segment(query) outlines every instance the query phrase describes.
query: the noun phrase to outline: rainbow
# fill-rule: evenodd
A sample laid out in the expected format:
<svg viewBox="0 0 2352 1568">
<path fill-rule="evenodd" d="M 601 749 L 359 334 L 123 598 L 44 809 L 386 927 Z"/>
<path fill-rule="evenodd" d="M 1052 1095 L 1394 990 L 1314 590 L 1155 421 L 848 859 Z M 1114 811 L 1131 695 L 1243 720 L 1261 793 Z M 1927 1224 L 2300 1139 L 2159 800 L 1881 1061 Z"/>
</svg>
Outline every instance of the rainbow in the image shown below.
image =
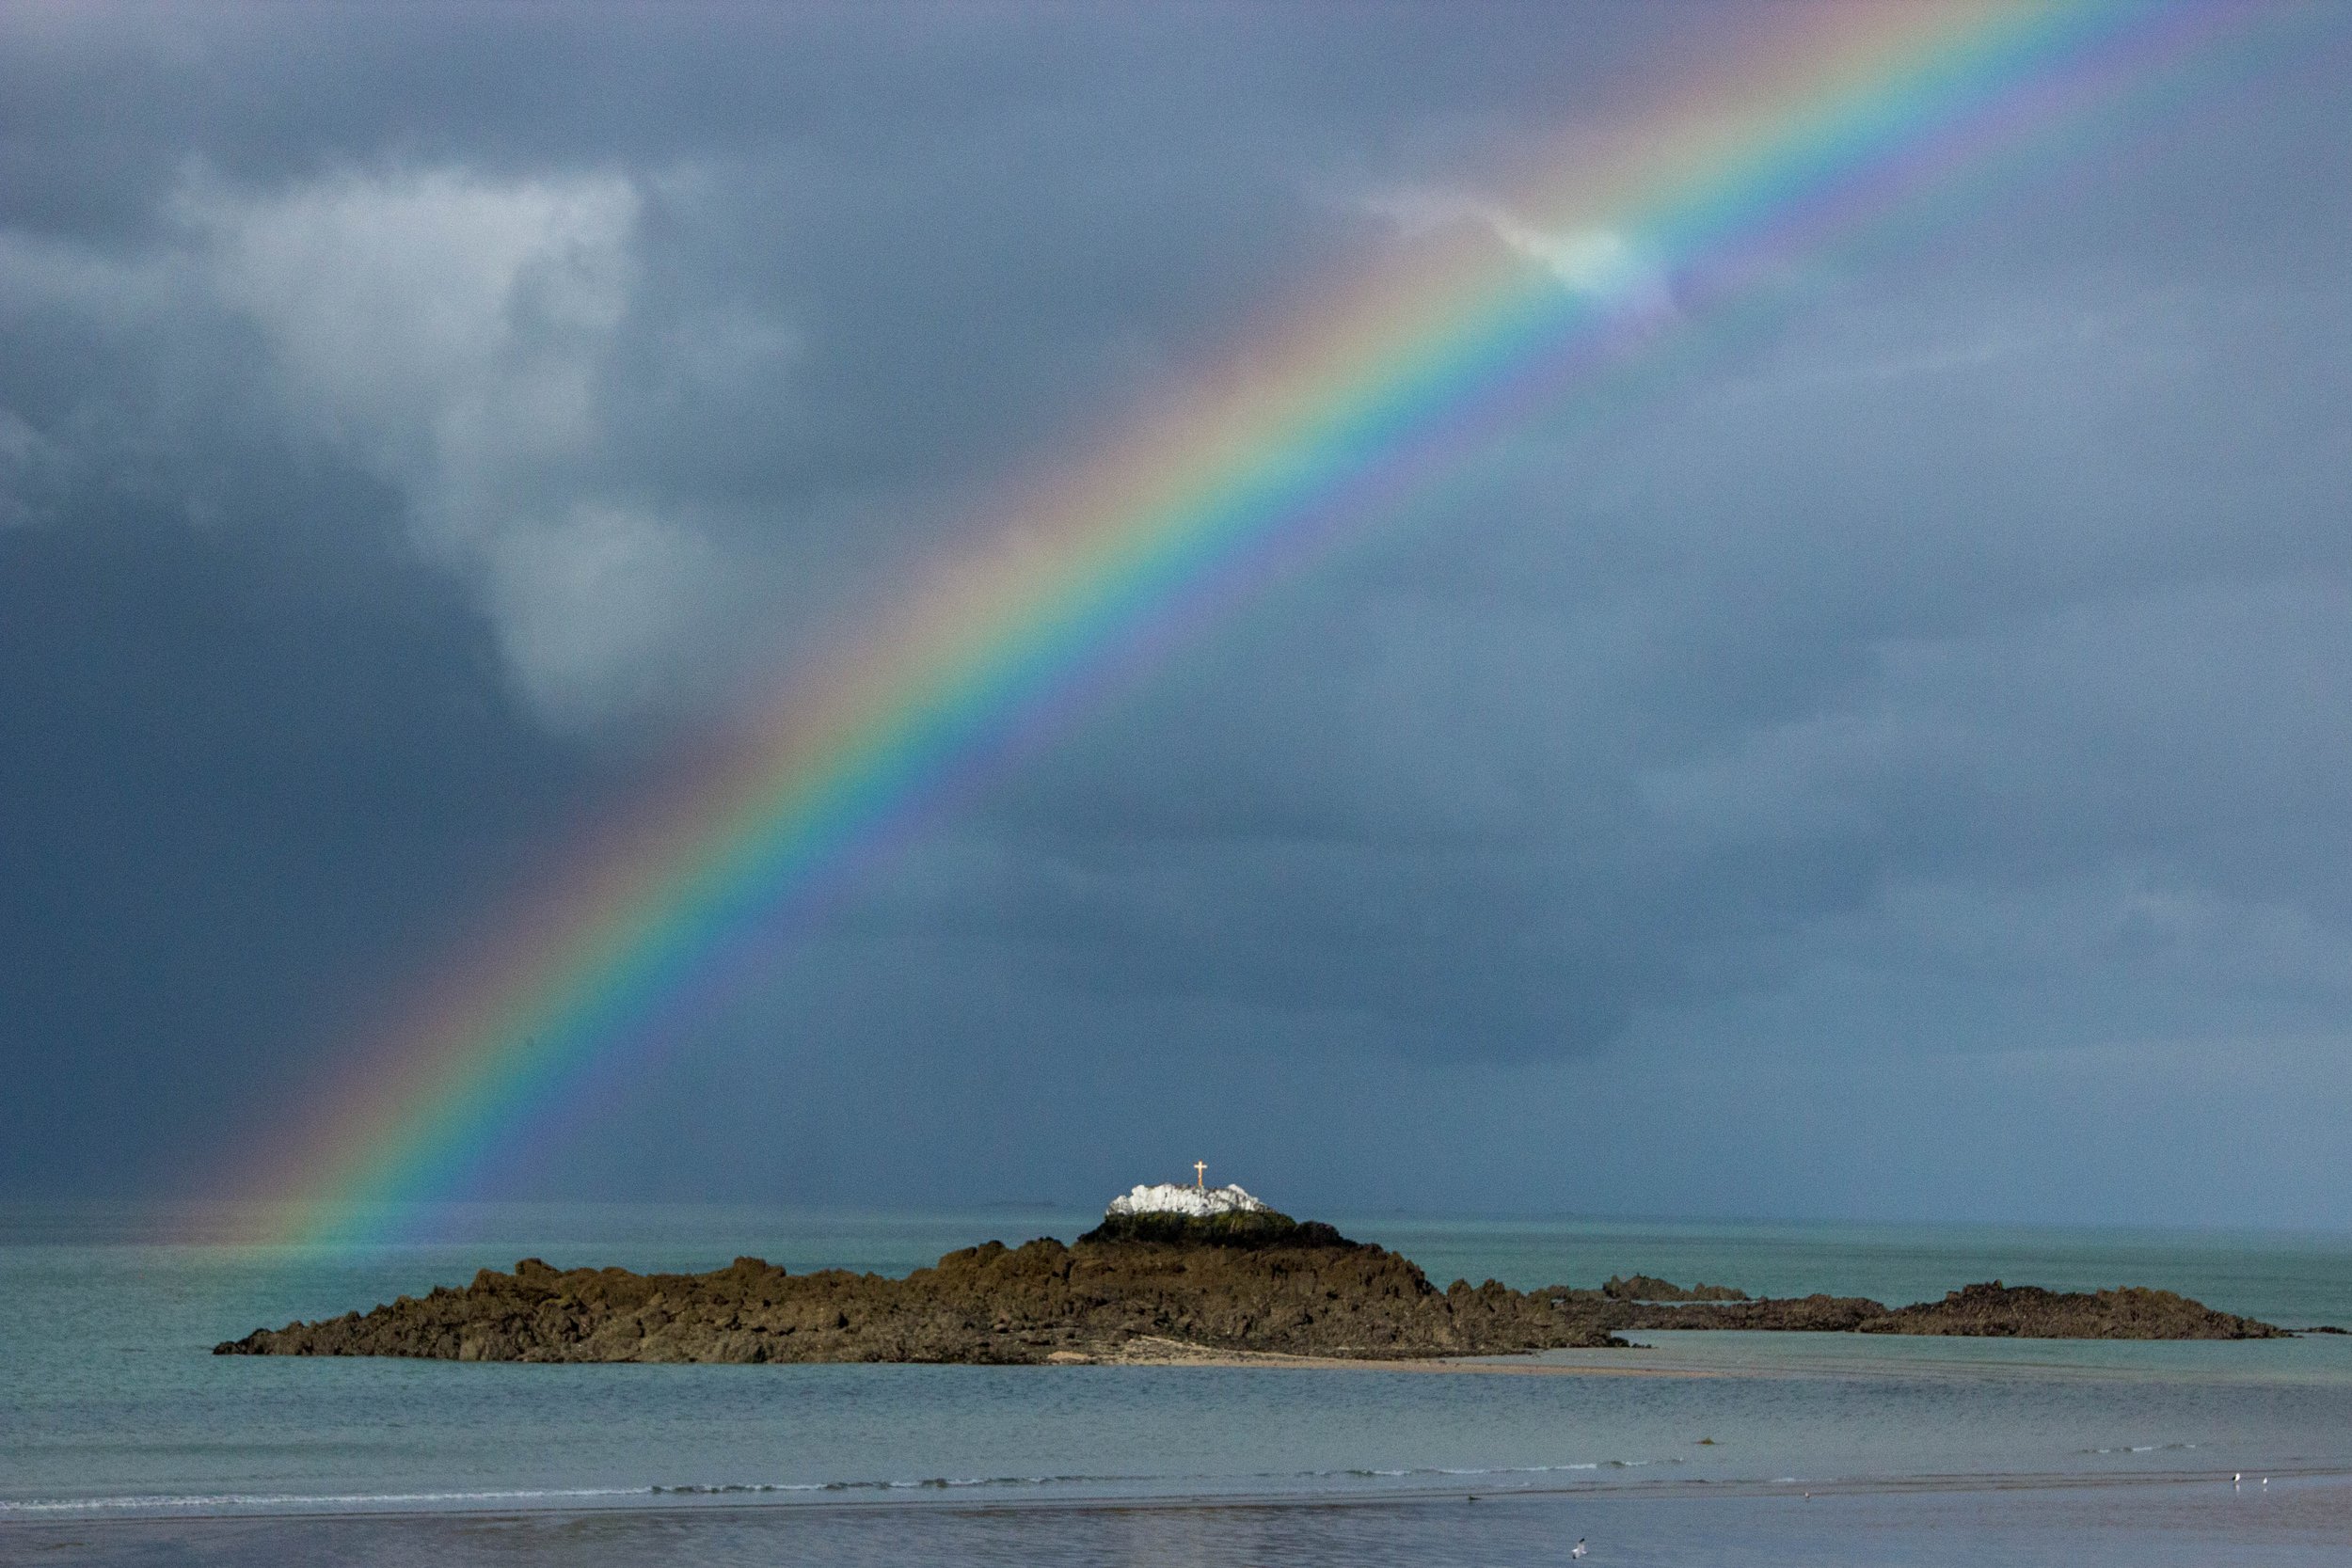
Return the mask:
<svg viewBox="0 0 2352 1568">
<path fill-rule="evenodd" d="M 1700 322 L 1732 322 L 1827 245 L 1863 233 L 1926 186 L 2014 154 L 2189 53 L 2224 13 L 2205 8 L 1879 1 L 1775 12 L 1730 77 L 1685 81 L 1631 118 L 1545 150 L 1510 203 L 1439 212 L 1406 266 L 1322 295 L 1305 310 L 1243 335 L 1248 349 L 1188 388 L 1170 415 L 1096 449 L 1090 461 L 1017 492 L 970 533 L 989 545 L 932 571 L 893 610 L 785 684 L 777 699 L 671 772 L 669 787 L 575 850 L 538 891 L 347 1059 L 346 1079 L 262 1159 L 247 1187 L 278 1200 L 270 1240 L 327 1240 L 388 1202 L 446 1196 L 596 1069 L 660 1049 L 775 953 L 779 942 L 961 787 L 1212 612 L 1359 532 L 1533 414 L 1687 360 Z"/>
</svg>

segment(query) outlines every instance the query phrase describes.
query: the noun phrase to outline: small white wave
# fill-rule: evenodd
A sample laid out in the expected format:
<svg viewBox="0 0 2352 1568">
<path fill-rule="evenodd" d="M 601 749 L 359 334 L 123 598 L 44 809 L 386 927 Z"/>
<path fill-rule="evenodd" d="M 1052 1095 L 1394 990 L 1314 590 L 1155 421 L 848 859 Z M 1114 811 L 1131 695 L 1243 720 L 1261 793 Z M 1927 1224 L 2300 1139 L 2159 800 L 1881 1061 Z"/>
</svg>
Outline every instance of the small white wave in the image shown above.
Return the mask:
<svg viewBox="0 0 2352 1568">
<path fill-rule="evenodd" d="M 1681 1463 L 1677 1460 L 1616 1460 L 1519 1466 L 1480 1467 L 1441 1467 L 1392 1473 L 1406 1475 L 1419 1474 L 1461 1477 L 1532 1475 L 1598 1470 L 1605 1467 L 1619 1468 L 1639 1466 L 1661 1463 Z"/>
<path fill-rule="evenodd" d="M 1120 1484 L 1148 1481 L 1153 1478 L 1120 1475 L 1055 1474 L 1047 1475 L 948 1478 L 945 1477 L 835 1481 L 788 1485 L 735 1486 L 724 1490 L 809 1491 L 834 1493 L 879 1491 L 938 1490 Z M 672 1495 L 691 1491 L 718 1491 L 723 1489 L 675 1487 L 661 1489 Z"/>
<path fill-rule="evenodd" d="M 1147 1476 L 1072 1473 L 1067 1474 L 868 1479 L 777 1482 L 740 1481 L 657 1483 L 648 1486 L 319 1494 L 278 1493 L 153 1494 L 84 1498 L 0 1499 L 0 1516 L 95 1514 L 109 1513 L 232 1513 L 246 1511 L 306 1512 L 318 1510 L 524 1507 L 631 1497 L 684 1498 L 1122 1485 L 1243 1479 L 1213 1476 Z M 1626 1469 L 1685 1462 L 1677 1456 L 1660 1460 L 1622 1459 L 1515 1466 L 1362 1468 L 1259 1473 L 1251 1479 L 1263 1481 L 1333 1480 L 1408 1481 L 1419 1476 L 1471 1480 Z"/>
</svg>

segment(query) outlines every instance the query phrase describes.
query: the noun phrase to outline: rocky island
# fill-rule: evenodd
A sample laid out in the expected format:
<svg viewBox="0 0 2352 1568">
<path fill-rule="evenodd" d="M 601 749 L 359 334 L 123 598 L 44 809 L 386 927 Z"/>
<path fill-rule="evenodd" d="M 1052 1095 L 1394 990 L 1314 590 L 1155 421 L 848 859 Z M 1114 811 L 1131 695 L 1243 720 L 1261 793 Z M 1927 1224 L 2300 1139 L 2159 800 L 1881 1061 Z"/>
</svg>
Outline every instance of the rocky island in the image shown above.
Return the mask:
<svg viewBox="0 0 2352 1568">
<path fill-rule="evenodd" d="M 215 1347 L 218 1354 L 370 1355 L 536 1362 L 887 1362 L 1002 1364 L 1266 1357 L 1394 1361 L 1624 1345 L 1623 1331 L 1683 1328 L 2115 1338 L 2262 1338 L 2286 1332 L 2166 1291 L 2134 1289 L 2071 1294 L 1996 1283 L 1971 1285 L 1936 1302 L 1894 1308 L 1862 1298 L 1752 1299 L 1727 1286 L 1679 1287 L 1645 1275 L 1613 1278 L 1595 1290 L 1557 1286 L 1521 1292 L 1491 1280 L 1438 1290 L 1407 1258 L 1275 1212 L 1240 1188 L 1139 1187 L 1111 1203 L 1101 1225 L 1068 1245 L 1049 1237 L 1011 1249 L 996 1242 L 951 1253 L 901 1279 L 834 1269 L 796 1275 L 753 1257 L 704 1275 L 641 1275 L 615 1268 L 558 1270 L 537 1259 L 337 1319 L 261 1330 Z"/>
</svg>

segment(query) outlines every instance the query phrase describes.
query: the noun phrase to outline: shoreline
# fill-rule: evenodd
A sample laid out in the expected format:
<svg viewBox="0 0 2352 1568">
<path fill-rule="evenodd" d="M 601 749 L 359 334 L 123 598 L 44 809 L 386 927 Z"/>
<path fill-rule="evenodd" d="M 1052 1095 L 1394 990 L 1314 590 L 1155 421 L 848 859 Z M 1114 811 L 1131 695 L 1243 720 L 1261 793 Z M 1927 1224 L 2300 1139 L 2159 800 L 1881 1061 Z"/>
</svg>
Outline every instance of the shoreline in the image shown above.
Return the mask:
<svg viewBox="0 0 2352 1568">
<path fill-rule="evenodd" d="M 2280 1548 L 2285 1529 L 2328 1514 L 2331 1544 L 2352 1539 L 2352 1483 L 2294 1477 L 2284 1461 L 2351 1467 L 2352 1337 L 2196 1344 L 1645 1330 L 1631 1350 L 1359 1362 L 1346 1338 L 1204 1356 L 1220 1336 L 1158 1327 L 1127 1371 L 1025 1377 L 1008 1365 L 476 1364 L 367 1359 L 300 1367 L 213 1361 L 201 1343 L 278 1307 L 360 1306 L 432 1278 L 465 1279 L 489 1243 L 340 1254 L 291 1273 L 268 1256 L 233 1259 L 67 1238 L 0 1254 L 0 1279 L 39 1309 L 8 1325 L 32 1423 L 0 1459 L 0 1497 L 78 1504 L 59 1513 L 0 1509 L 0 1564 L 368 1562 L 523 1568 L 631 1568 L 655 1560 L 833 1568 L 985 1561 L 1058 1568 L 1263 1560 L 1312 1568 L 1458 1568 L 1565 1560 L 1561 1542 L 1590 1534 L 1593 1562 L 1746 1561 L 1763 1568 L 1879 1568 L 1994 1560 L 2123 1568 L 2186 1560 L 2273 1568 L 2339 1568 Z M 1908 1232 L 1677 1241 L 1602 1225 L 1494 1244 L 1480 1228 L 1409 1238 L 1453 1275 L 1590 1278 L 1630 1253 L 1665 1255 L 1667 1278 L 1748 1282 L 1738 1264 L 1863 1285 L 2001 1272 Z M 2068 1279 L 2180 1277 L 2210 1300 L 2235 1290 L 2273 1323 L 2352 1322 L 2351 1242 L 2330 1251 L 2000 1253 L 1997 1261 Z M 737 1252 L 731 1215 L 695 1230 L 667 1216 L 591 1243 L 601 1212 L 564 1212 L 559 1258 L 599 1255 L 651 1273 Z M 953 1217 L 845 1234 L 830 1221 L 762 1235 L 784 1257 L 843 1260 L 894 1277 L 959 1237 Z M 821 1483 L 841 1477 L 843 1489 L 724 1493 L 725 1483 Z M 2140 1534 L 2108 1532 L 2106 1512 L 2149 1520 Z M 1602 1469 L 1533 1474 L 1561 1461 L 1595 1461 Z M 211 1446 L 252 1435 L 244 1458 Z M 651 1482 L 708 1488 L 653 1496 Z"/>
<path fill-rule="evenodd" d="M 2352 1490 L 2352 1465 L 2270 1466 L 2266 1490 L 2214 1469 L 2100 1472 L 2061 1471 L 1806 1479 L 1625 1479 L 1498 1484 L 1509 1472 L 1459 1476 L 1453 1484 L 1294 1490 L 1208 1489 L 1036 1496 L 988 1493 L 988 1483 L 860 1482 L 707 1490 L 644 1488 L 612 1489 L 612 1503 L 537 1501 L 526 1491 L 502 1503 L 485 1496 L 479 1506 L 418 1507 L 414 1495 L 387 1495 L 377 1506 L 338 1496 L 332 1508 L 305 1508 L 291 1495 L 273 1507 L 141 1513 L 135 1499 L 38 1500 L 0 1503 L 0 1540 L 13 1534 L 97 1528 L 113 1531 L 400 1522 L 476 1526 L 501 1521 L 631 1520 L 827 1514 L 1127 1514 L 1326 1511 L 1442 1506 L 1473 1497 L 1478 1503 L 1675 1503 L 1709 1499 L 1830 1502 L 1885 1498 L 2035 1496 L 2143 1490 L 2177 1498 L 2200 1488 L 2235 1498 L 2282 1497 L 2327 1483 Z M 45 1511 L 29 1516 L 12 1512 L 30 1505 Z"/>
<path fill-rule="evenodd" d="M 1304 1355 L 1277 1353 L 1226 1350 L 1170 1339 L 1148 1338 L 1129 1341 L 1119 1354 L 1100 1355 L 1066 1352 L 1048 1356 L 1044 1366 L 1072 1366 L 1327 1370 L 1554 1376 L 1649 1377 L 1704 1379 L 1727 1375 L 1713 1370 L 1572 1364 L 1460 1357 L 1389 1358 Z"/>
</svg>

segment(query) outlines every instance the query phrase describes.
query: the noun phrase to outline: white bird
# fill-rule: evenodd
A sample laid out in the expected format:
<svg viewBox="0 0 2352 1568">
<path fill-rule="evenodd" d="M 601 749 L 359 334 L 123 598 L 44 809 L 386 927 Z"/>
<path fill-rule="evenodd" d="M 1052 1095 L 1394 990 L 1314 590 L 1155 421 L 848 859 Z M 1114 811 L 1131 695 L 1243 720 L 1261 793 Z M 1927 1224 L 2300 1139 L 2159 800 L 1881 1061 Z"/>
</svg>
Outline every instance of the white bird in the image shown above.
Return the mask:
<svg viewBox="0 0 2352 1568">
<path fill-rule="evenodd" d="M 2233 1478 L 2233 1485 L 2242 1483 L 2243 1477 L 2242 1472 L 2235 1472 Z"/>
<path fill-rule="evenodd" d="M 1584 1538 L 1580 1538 L 1571 1550 L 1569 1555 L 1572 1560 L 1581 1560 L 1588 1555 L 1588 1549 Z"/>
</svg>

